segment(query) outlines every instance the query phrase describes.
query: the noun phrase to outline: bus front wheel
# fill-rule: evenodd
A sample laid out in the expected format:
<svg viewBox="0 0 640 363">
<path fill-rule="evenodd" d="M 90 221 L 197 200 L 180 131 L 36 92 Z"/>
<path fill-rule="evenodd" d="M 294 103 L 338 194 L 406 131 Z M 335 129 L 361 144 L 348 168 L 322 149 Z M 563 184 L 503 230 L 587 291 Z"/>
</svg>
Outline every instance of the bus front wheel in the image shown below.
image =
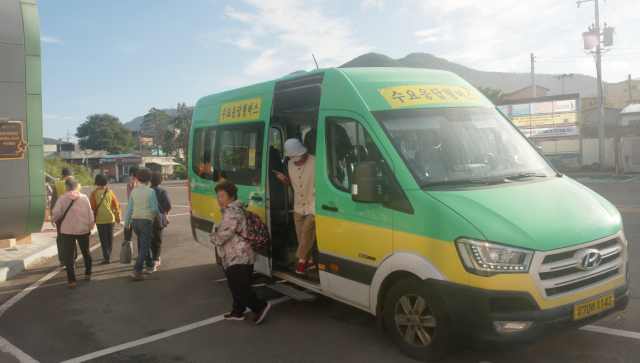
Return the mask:
<svg viewBox="0 0 640 363">
<path fill-rule="evenodd" d="M 442 358 L 450 352 L 453 346 L 449 328 L 446 322 L 445 313 L 429 290 L 424 282 L 414 277 L 406 277 L 397 282 L 390 290 L 385 300 L 384 313 L 385 325 L 395 343 L 404 354 L 414 359 L 426 362 L 431 362 Z"/>
</svg>

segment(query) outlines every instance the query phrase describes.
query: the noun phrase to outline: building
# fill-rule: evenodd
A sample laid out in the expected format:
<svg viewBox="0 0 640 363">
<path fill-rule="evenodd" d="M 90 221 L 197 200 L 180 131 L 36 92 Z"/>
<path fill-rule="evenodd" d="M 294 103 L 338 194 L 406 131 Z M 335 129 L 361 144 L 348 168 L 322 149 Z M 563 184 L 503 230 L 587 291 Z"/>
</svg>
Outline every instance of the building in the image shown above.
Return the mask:
<svg viewBox="0 0 640 363">
<path fill-rule="evenodd" d="M 629 125 L 640 125 L 640 103 L 635 103 L 637 104 L 632 104 L 628 106 L 620 112 L 620 125 L 624 126 Z"/>
<path fill-rule="evenodd" d="M 524 99 L 532 97 L 532 86 L 529 86 L 513 92 L 507 95 L 507 100 L 518 99 Z M 543 87 L 536 85 L 536 97 L 545 97 L 550 90 L 549 88 Z"/>
<path fill-rule="evenodd" d="M 604 97 L 614 102 L 615 102 L 617 107 L 624 108 L 634 103 L 640 103 L 640 78 L 633 79 L 611 84 L 607 84 L 604 89 Z"/>
<path fill-rule="evenodd" d="M 0 148 L 0 165 L 4 174 L 0 181 L 0 248 L 12 247 L 18 244 L 31 242 L 31 233 L 41 232 L 45 216 L 46 198 L 44 171 L 41 65 L 41 47 L 38 9 L 35 1 L 3 0 L 0 4 L 0 132 L 5 139 Z"/>
<path fill-rule="evenodd" d="M 91 165 L 100 163 L 100 159 L 107 156 L 107 150 L 90 150 L 92 149 L 81 150 L 79 145 L 74 143 L 63 143 L 55 145 L 57 150 L 54 152 L 44 152 L 46 158 L 59 158 L 73 165 Z M 48 146 L 47 150 L 51 150 L 51 145 L 46 145 Z"/>
<path fill-rule="evenodd" d="M 143 156 L 136 154 L 123 154 L 119 155 L 107 155 L 98 162 L 100 163 L 92 164 L 92 169 L 95 174 L 102 172 L 107 174 L 108 179 L 118 182 L 129 182 L 129 169 L 134 166 L 142 168 L 148 168 L 152 171 L 159 171 L 166 177 L 173 174 L 173 167 L 180 164 L 173 161 L 173 157 Z"/>
<path fill-rule="evenodd" d="M 597 106 L 591 106 L 581 110 L 582 132 L 583 138 L 598 138 L 598 127 L 599 115 Z M 613 126 L 619 125 L 620 113 L 622 109 L 614 107 L 604 106 L 604 113 L 605 135 L 606 139 L 612 137 L 611 128 Z"/>
</svg>

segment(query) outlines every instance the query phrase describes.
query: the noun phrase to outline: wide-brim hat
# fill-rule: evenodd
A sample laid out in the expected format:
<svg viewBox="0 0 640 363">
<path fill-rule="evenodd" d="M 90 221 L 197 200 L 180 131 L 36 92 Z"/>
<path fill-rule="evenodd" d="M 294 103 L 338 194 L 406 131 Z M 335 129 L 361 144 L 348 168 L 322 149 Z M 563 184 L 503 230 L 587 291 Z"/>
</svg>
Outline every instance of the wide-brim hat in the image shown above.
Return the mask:
<svg viewBox="0 0 640 363">
<path fill-rule="evenodd" d="M 307 152 L 307 148 L 304 147 L 298 139 L 294 138 L 290 139 L 285 142 L 285 154 L 290 154 L 298 156 L 302 156 L 303 155 Z"/>
</svg>

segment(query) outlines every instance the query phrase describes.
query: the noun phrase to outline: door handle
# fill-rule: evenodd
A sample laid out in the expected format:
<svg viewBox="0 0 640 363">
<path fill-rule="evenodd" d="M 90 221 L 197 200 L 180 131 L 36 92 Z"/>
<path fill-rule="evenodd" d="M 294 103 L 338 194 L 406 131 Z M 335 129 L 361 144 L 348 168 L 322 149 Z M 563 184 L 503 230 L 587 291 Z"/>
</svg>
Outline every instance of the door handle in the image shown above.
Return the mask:
<svg viewBox="0 0 640 363">
<path fill-rule="evenodd" d="M 327 205 L 322 205 L 322 209 L 331 211 L 335 211 L 336 212 L 340 210 L 336 207 L 331 207 Z"/>
<path fill-rule="evenodd" d="M 263 201 L 263 198 L 258 196 L 253 195 L 254 196 L 249 197 L 253 200 L 258 201 Z"/>
</svg>

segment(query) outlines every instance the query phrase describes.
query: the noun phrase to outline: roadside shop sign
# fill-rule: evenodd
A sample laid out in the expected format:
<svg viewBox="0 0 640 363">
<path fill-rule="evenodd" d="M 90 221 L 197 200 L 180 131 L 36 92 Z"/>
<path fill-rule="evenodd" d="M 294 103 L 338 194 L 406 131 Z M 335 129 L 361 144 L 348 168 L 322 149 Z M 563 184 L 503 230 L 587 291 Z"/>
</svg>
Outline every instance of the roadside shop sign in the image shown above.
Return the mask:
<svg viewBox="0 0 640 363">
<path fill-rule="evenodd" d="M 577 123 L 577 112 L 572 112 L 570 113 L 553 114 L 539 115 L 517 116 L 509 117 L 512 121 L 517 127 L 524 128 L 535 126 L 554 125 L 562 125 L 573 124 Z"/>
<path fill-rule="evenodd" d="M 533 129 L 522 129 L 523 134 L 529 138 L 553 138 L 560 137 L 579 136 L 579 126 L 567 126 L 565 127 L 539 128 Z"/>
<path fill-rule="evenodd" d="M 129 158 L 116 158 L 115 161 L 120 164 L 133 163 L 141 163 L 142 161 L 142 157 L 133 157 Z"/>
<path fill-rule="evenodd" d="M 0 160 L 10 160 L 23 159 L 28 145 L 24 140 L 22 121 L 3 121 L 0 125 Z"/>
<path fill-rule="evenodd" d="M 561 153 L 557 154 L 545 154 L 545 157 L 554 165 L 580 165 L 580 153 Z"/>
</svg>

